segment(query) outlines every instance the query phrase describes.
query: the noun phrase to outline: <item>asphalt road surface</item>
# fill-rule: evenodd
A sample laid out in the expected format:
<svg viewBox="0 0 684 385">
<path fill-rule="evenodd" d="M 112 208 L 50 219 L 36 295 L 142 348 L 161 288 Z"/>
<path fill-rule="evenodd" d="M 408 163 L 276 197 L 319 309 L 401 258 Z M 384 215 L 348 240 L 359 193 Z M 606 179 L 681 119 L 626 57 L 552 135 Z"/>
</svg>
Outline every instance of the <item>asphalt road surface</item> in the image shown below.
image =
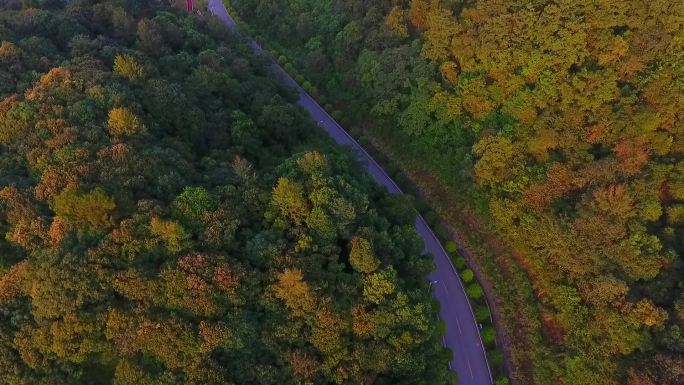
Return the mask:
<svg viewBox="0 0 684 385">
<path fill-rule="evenodd" d="M 459 375 L 459 385 L 492 385 L 492 379 L 480 337 L 478 324 L 475 319 L 463 285 L 448 255 L 437 238 L 420 215 L 416 220 L 416 229 L 425 242 L 425 251 L 434 257 L 436 269 L 428 278 L 433 282 L 432 287 L 434 297 L 441 303 L 440 318 L 447 324 L 447 331 L 443 338 L 444 345 L 453 351 L 453 359 L 449 364 L 450 368 Z M 401 190 L 373 158 L 308 94 L 274 61 L 274 67 L 277 73 L 288 84 L 297 90 L 299 94 L 298 103 L 309 112 L 313 119 L 339 144 L 347 146 L 354 152 L 376 182 L 385 187 L 391 194 L 402 194 Z M 232 29 L 236 29 L 236 24 L 226 10 L 221 0 L 208 0 L 209 11 Z M 264 52 L 254 40 L 245 37 L 251 48 L 258 53 Z"/>
</svg>

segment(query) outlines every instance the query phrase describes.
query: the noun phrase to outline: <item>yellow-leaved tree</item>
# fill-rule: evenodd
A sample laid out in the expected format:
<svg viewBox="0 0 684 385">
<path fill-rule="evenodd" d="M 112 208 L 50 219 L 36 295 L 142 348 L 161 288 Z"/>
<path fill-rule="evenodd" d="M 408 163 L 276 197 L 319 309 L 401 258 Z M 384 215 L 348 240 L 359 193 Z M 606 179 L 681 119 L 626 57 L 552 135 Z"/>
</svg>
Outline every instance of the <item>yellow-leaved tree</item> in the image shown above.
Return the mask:
<svg viewBox="0 0 684 385">
<path fill-rule="evenodd" d="M 108 126 L 111 134 L 117 138 L 136 135 L 137 134 L 145 131 L 145 126 L 142 124 L 137 116 L 127 108 L 112 108 L 108 114 Z"/>
</svg>

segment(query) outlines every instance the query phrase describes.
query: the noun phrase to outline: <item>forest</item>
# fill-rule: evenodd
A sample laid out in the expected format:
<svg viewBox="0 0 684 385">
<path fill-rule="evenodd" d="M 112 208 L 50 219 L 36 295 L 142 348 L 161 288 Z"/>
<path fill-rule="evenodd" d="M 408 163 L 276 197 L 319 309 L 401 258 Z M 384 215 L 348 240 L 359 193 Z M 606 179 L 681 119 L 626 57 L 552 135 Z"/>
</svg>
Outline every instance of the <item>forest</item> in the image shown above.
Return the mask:
<svg viewBox="0 0 684 385">
<path fill-rule="evenodd" d="M 448 385 L 456 380 L 446 365 L 452 354 L 442 347 L 437 304 L 431 297 L 426 276 L 434 266 L 414 228 L 415 211 L 405 197 L 389 195 L 374 184 L 347 151 L 335 146 L 296 104 L 296 93 L 272 78 L 267 61 L 256 56 L 217 19 L 190 14 L 163 1 L 112 0 L 36 1 L 3 1 L 0 13 L 0 332 L 0 383 L 4 385 L 50 385 L 403 384 Z"/>
<path fill-rule="evenodd" d="M 469 0 L 225 0 L 243 26 L 311 84 L 354 132 L 385 151 L 425 191 L 440 191 L 431 202 L 444 208 L 446 223 L 481 223 L 482 239 L 492 240 L 480 260 L 504 319 L 501 328 L 508 333 L 512 382 L 522 385 L 675 385 L 684 383 L 684 117 L 684 1 Z"/>
</svg>

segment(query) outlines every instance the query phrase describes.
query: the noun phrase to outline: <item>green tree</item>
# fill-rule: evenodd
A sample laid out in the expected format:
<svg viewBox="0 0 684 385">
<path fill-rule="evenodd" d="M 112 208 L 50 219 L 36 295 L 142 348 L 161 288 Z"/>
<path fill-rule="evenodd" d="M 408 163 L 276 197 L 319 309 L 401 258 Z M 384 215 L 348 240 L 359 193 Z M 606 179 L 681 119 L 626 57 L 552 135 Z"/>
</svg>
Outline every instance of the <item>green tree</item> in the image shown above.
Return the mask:
<svg viewBox="0 0 684 385">
<path fill-rule="evenodd" d="M 200 186 L 189 186 L 184 189 L 182 193 L 175 198 L 172 203 L 173 214 L 194 229 L 199 229 L 202 225 L 204 215 L 218 207 L 218 199 L 205 188 Z"/>
</svg>

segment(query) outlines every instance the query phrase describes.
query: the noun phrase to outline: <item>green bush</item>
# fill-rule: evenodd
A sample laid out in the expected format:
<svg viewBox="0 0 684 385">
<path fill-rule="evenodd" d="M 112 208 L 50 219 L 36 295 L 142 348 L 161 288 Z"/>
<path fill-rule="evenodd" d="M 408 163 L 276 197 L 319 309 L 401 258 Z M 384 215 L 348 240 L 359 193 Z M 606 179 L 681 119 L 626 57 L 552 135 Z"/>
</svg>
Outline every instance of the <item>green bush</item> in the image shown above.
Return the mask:
<svg viewBox="0 0 684 385">
<path fill-rule="evenodd" d="M 311 89 L 313 88 L 312 84 L 308 81 L 304 81 L 302 84 L 302 87 L 306 89 Z"/>
<path fill-rule="evenodd" d="M 439 218 L 436 212 L 435 212 L 431 210 L 424 215 L 425 222 L 426 221 L 429 226 L 434 226 L 439 222 Z"/>
<path fill-rule="evenodd" d="M 474 314 L 476 319 L 480 322 L 488 321 L 490 318 L 490 313 L 489 309 L 485 306 L 476 306 L 474 310 Z"/>
<path fill-rule="evenodd" d="M 320 96 L 318 89 L 314 86 L 313 85 L 309 93 L 314 99 L 318 99 Z"/>
<path fill-rule="evenodd" d="M 448 239 L 449 235 L 448 230 L 446 226 L 440 223 L 435 226 L 434 227 L 434 232 L 438 239 L 443 242 L 447 239 Z"/>
<path fill-rule="evenodd" d="M 468 284 L 472 282 L 474 278 L 474 274 L 472 270 L 470 269 L 466 269 L 460 273 L 460 276 L 461 278 L 464 283 Z"/>
<path fill-rule="evenodd" d="M 431 302 L 432 308 L 433 313 L 437 313 L 437 314 L 441 312 L 442 306 L 441 302 L 440 302 L 436 299 L 433 297 Z"/>
<path fill-rule="evenodd" d="M 444 335 L 446 332 L 447 328 L 446 324 L 443 320 L 439 320 L 438 326 L 437 330 L 439 335 Z"/>
<path fill-rule="evenodd" d="M 301 74 L 297 74 L 294 78 L 295 80 L 298 84 L 302 84 L 305 83 L 306 79 Z"/>
<path fill-rule="evenodd" d="M 427 213 L 430 209 L 430 208 L 427 202 L 420 198 L 417 198 L 415 202 L 414 201 L 414 205 L 417 211 L 423 214 Z"/>
<path fill-rule="evenodd" d="M 404 191 L 409 184 L 409 183 L 408 179 L 401 173 L 397 173 L 395 177 L 393 178 L 397 185 Z"/>
<path fill-rule="evenodd" d="M 344 115 L 342 111 L 338 110 L 334 110 L 331 115 L 334 119 L 338 121 L 342 119 Z"/>
<path fill-rule="evenodd" d="M 285 65 L 288 61 L 286 56 L 282 55 L 281 54 L 278 58 L 278 63 L 281 65 Z"/>
<path fill-rule="evenodd" d="M 296 70 L 292 64 L 290 63 L 286 63 L 288 64 L 285 64 L 284 68 L 287 73 L 291 75 L 295 75 L 296 71 Z"/>
<path fill-rule="evenodd" d="M 333 111 L 334 110 L 334 106 L 331 104 L 329 103 L 324 105 L 324 109 L 329 112 Z"/>
<path fill-rule="evenodd" d="M 503 355 L 500 351 L 496 349 L 492 349 L 492 350 L 488 352 L 487 356 L 490 366 L 496 370 L 498 370 L 502 368 L 504 360 Z"/>
<path fill-rule="evenodd" d="M 454 265 L 457 270 L 461 270 L 466 267 L 467 263 L 467 262 L 465 258 L 461 256 L 455 256 L 453 259 L 453 261 Z"/>
<path fill-rule="evenodd" d="M 494 385 L 510 385 L 510 382 L 508 378 L 506 377 L 500 377 L 502 378 L 498 378 L 494 383 Z"/>
<path fill-rule="evenodd" d="M 484 344 L 490 345 L 494 343 L 496 339 L 496 332 L 494 328 L 490 326 L 486 326 L 481 332 L 481 337 Z"/>
<path fill-rule="evenodd" d="M 387 162 L 384 167 L 386 171 L 389 175 L 393 177 L 397 175 L 400 171 L 399 172 L 399 167 L 397 167 L 397 165 L 391 162 Z"/>
<path fill-rule="evenodd" d="M 449 253 L 451 254 L 457 252 L 458 250 L 458 245 L 453 241 L 447 241 L 445 245 L 445 250 Z"/>
<path fill-rule="evenodd" d="M 419 193 L 417 189 L 415 188 L 415 184 L 411 182 L 411 183 L 408 184 L 404 190 L 405 195 L 406 194 L 410 194 L 415 196 L 419 195 Z"/>
<path fill-rule="evenodd" d="M 468 297 L 474 300 L 478 300 L 482 297 L 483 293 L 483 289 L 480 285 L 476 283 L 471 283 L 467 288 L 467 293 Z"/>
</svg>

